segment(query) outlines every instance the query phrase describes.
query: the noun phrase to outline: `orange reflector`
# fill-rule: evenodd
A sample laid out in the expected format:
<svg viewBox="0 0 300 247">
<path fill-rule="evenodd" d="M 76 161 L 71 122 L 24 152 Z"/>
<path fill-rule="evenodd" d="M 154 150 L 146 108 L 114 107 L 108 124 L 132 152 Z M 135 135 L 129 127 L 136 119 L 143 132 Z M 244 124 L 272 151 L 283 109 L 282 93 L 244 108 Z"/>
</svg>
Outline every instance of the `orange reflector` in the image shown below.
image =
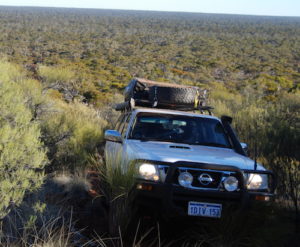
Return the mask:
<svg viewBox="0 0 300 247">
<path fill-rule="evenodd" d="M 257 195 L 255 198 L 255 200 L 262 201 L 269 201 L 270 199 L 270 197 L 268 196 Z"/>
<path fill-rule="evenodd" d="M 152 185 L 138 184 L 137 185 L 137 189 L 140 190 L 144 190 L 151 191 L 152 189 Z"/>
<path fill-rule="evenodd" d="M 100 195 L 95 191 L 96 190 L 91 189 L 89 191 L 88 189 L 88 194 L 93 197 L 96 197 Z"/>
</svg>

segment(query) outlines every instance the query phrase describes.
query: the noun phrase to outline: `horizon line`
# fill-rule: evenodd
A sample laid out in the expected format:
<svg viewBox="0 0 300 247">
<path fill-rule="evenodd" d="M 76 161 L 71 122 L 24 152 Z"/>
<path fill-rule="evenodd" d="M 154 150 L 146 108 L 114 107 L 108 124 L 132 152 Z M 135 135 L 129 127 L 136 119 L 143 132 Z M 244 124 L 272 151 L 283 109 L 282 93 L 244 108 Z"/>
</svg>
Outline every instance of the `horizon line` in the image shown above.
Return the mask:
<svg viewBox="0 0 300 247">
<path fill-rule="evenodd" d="M 300 18 L 300 14 L 299 16 L 289 15 L 277 15 L 259 14 L 255 14 L 235 13 L 222 13 L 202 12 L 185 11 L 169 10 L 155 10 L 135 9 L 128 9 L 108 8 L 87 7 L 77 7 L 57 6 L 46 6 L 26 5 L 2 5 L 1 3 L 0 7 L 16 7 L 31 8 L 29 7 L 36 8 L 47 8 L 68 9 L 77 9 L 98 10 L 107 10 L 128 11 L 133 11 L 154 12 L 161 12 L 180 13 L 201 14 L 223 15 L 232 15 L 247 16 L 251 16 L 256 17 L 254 16 L 261 17 L 274 17 L 293 18 Z"/>
</svg>

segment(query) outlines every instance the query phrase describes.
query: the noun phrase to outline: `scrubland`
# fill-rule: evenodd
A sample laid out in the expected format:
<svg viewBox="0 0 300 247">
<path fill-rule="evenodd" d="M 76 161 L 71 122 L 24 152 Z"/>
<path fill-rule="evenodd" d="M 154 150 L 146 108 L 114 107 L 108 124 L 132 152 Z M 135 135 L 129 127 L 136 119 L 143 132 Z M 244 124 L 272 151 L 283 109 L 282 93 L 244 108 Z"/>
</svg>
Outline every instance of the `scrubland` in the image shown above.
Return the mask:
<svg viewBox="0 0 300 247">
<path fill-rule="evenodd" d="M 108 208 L 112 200 L 118 200 L 115 210 L 118 217 L 115 231 L 121 235 L 126 224 L 122 218 L 126 209 L 126 196 L 132 182 L 130 173 L 125 177 L 120 174 L 118 164 L 103 164 L 103 131 L 112 127 L 118 115 L 111 107 L 115 103 L 122 100 L 122 90 L 132 77 L 145 77 L 149 79 L 197 86 L 210 90 L 209 102 L 214 108 L 214 114 L 218 116 L 225 114 L 233 117 L 233 123 L 241 141 L 248 143 L 250 157 L 257 156 L 258 160 L 275 173 L 278 181 L 276 199 L 252 215 L 243 216 L 237 220 L 232 216 L 215 225 L 197 224 L 187 232 L 183 230 L 177 236 L 182 246 L 299 246 L 300 163 L 299 159 L 300 141 L 300 87 L 300 18 L 219 15 L 124 11 L 39 8 L 20 8 L 0 7 L 0 227 L 0 246 L 106 246 L 127 245 L 119 239 L 113 239 L 107 232 Z M 176 246 L 176 240 L 166 233 L 163 226 L 155 225 L 130 245 L 141 246 Z"/>
</svg>

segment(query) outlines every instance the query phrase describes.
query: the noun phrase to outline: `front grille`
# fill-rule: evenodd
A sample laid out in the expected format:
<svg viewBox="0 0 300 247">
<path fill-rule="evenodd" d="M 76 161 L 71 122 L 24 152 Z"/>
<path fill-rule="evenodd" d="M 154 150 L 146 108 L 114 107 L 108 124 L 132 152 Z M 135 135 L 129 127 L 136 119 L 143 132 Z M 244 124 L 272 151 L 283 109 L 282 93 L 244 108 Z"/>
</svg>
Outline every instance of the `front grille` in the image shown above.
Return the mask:
<svg viewBox="0 0 300 247">
<path fill-rule="evenodd" d="M 165 165 L 158 165 L 159 175 L 162 182 L 164 182 L 166 178 L 168 172 L 169 166 Z"/>
<path fill-rule="evenodd" d="M 231 175 L 236 176 L 235 172 L 218 170 L 206 169 L 195 168 L 187 167 L 178 167 L 174 175 L 174 183 L 175 183 L 179 185 L 178 180 L 178 176 L 179 176 L 181 172 L 189 172 L 193 177 L 193 182 L 190 188 L 194 189 L 211 190 L 222 190 L 223 188 L 222 182 L 226 177 Z"/>
</svg>

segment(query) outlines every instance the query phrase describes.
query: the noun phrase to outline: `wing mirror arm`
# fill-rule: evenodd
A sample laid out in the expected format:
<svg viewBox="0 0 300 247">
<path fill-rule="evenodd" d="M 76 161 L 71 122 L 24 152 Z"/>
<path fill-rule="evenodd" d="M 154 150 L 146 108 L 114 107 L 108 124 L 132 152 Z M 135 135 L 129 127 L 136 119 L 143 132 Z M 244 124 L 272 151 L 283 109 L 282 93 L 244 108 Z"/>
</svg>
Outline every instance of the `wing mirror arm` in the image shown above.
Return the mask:
<svg viewBox="0 0 300 247">
<path fill-rule="evenodd" d="M 248 152 L 248 144 L 246 143 L 240 142 L 242 143 L 240 143 L 242 148 L 247 155 Z"/>
</svg>

